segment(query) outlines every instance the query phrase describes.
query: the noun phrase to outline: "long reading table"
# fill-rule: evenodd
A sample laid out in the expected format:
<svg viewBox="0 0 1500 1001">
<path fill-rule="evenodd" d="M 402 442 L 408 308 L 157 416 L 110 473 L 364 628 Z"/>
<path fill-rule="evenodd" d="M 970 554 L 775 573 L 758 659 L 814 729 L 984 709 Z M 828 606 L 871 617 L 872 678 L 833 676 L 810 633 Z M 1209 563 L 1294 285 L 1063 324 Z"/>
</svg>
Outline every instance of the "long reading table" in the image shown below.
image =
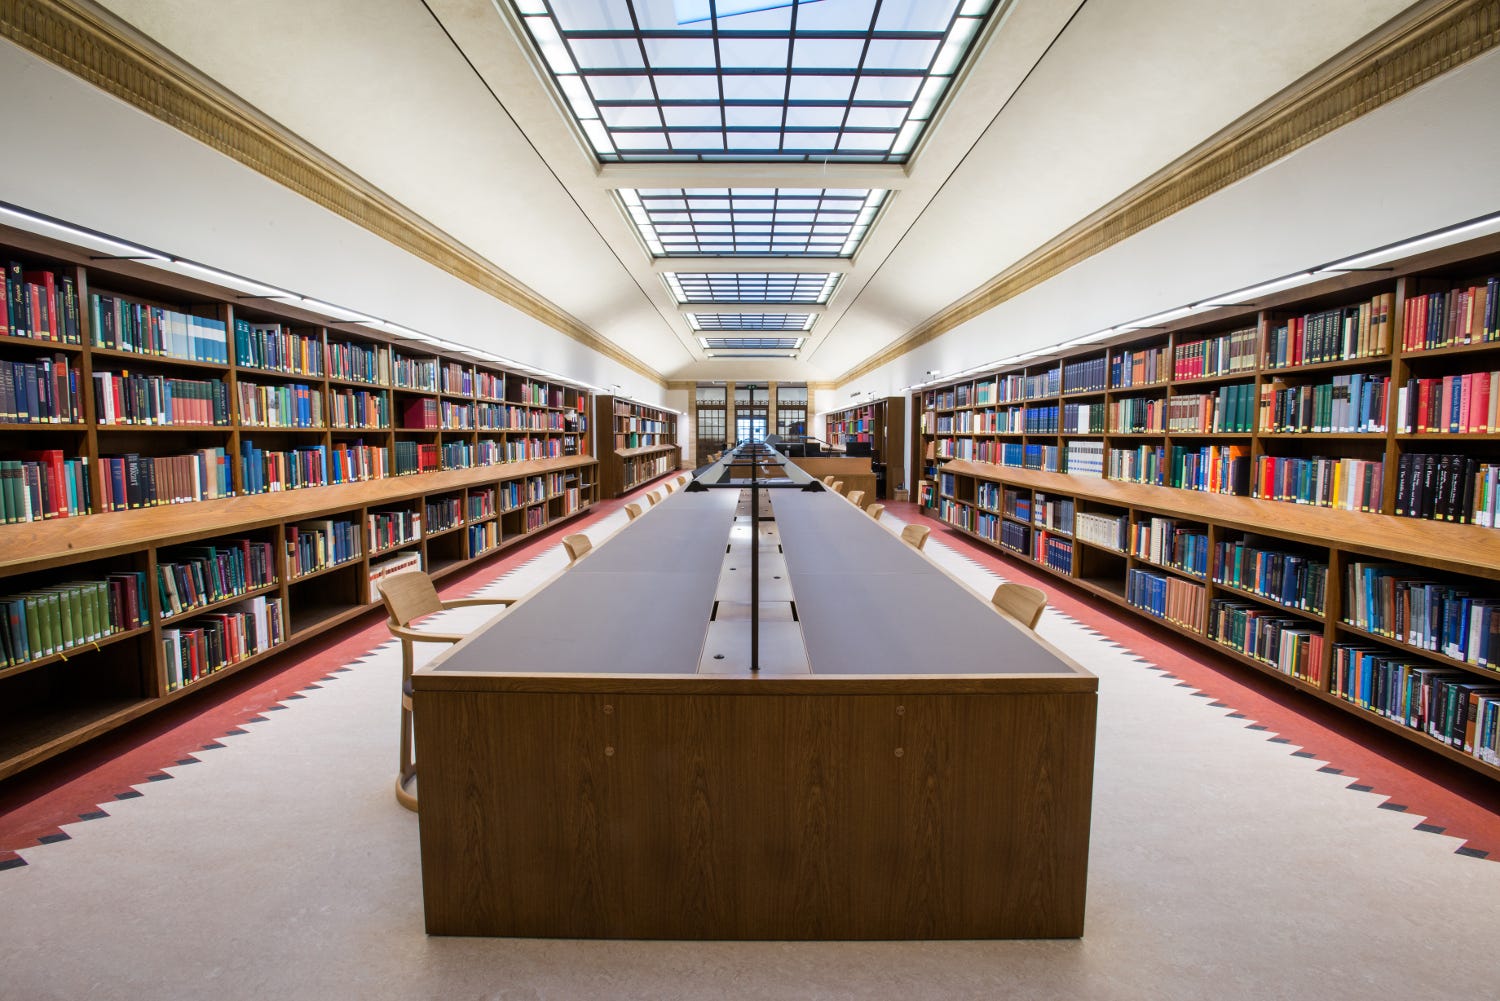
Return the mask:
<svg viewBox="0 0 1500 1001">
<path fill-rule="evenodd" d="M 1071 937 L 1082 935 L 1091 796 L 1097 680 L 984 601 L 832 492 L 771 491 L 774 525 L 754 544 L 790 584 L 771 593 L 792 606 L 774 627 L 801 631 L 801 654 L 763 659 L 760 673 L 715 660 L 708 638 L 721 611 L 721 579 L 744 562 L 735 557 L 737 489 L 675 493 L 555 579 L 414 675 L 416 737 L 420 769 L 420 835 L 427 930 L 432 934 L 707 939 L 845 939 Z"/>
</svg>

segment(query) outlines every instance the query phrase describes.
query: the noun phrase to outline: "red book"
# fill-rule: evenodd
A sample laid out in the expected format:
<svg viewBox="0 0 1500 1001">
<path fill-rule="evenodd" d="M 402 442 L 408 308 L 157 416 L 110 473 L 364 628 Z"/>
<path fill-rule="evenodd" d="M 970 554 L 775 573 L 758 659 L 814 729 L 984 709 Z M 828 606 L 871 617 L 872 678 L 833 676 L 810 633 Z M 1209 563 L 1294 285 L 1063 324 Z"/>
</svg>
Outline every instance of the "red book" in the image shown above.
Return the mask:
<svg viewBox="0 0 1500 1001">
<path fill-rule="evenodd" d="M 61 340 L 61 332 L 57 314 L 57 301 L 54 274 L 49 271 L 28 271 L 23 274 L 24 281 L 40 287 L 41 293 L 45 295 L 44 308 L 40 308 L 36 301 L 37 296 L 34 289 L 33 300 L 33 312 L 38 321 L 45 321 L 41 326 L 33 325 L 33 336 L 47 334 L 52 340 Z"/>
<path fill-rule="evenodd" d="M 39 463 L 47 468 L 47 476 L 42 482 L 44 486 L 43 505 L 48 518 L 70 516 L 71 512 L 68 506 L 65 486 L 63 452 L 56 449 L 36 451 L 28 451 L 17 453 L 21 459 Z"/>
</svg>

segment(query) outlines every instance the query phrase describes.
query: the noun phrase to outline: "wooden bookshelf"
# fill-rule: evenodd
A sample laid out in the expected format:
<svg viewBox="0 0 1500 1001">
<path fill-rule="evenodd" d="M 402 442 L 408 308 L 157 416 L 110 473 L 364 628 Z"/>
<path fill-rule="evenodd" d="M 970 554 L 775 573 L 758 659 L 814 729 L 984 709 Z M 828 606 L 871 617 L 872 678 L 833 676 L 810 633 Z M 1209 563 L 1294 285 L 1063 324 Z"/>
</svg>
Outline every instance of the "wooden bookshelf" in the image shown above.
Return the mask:
<svg viewBox="0 0 1500 1001">
<path fill-rule="evenodd" d="M 602 496 L 608 498 L 619 497 L 641 485 L 678 469 L 682 463 L 678 434 L 678 413 L 615 396 L 598 396 L 595 401 L 595 422 L 600 434 L 601 482 Z"/>
<path fill-rule="evenodd" d="M 6 778 L 372 610 L 371 580 L 383 567 L 410 563 L 440 579 L 586 510 L 597 500 L 598 463 L 587 444 L 591 395 L 571 385 L 539 381 L 450 351 L 231 291 L 134 261 L 103 259 L 56 241 L 0 226 L 0 264 L 40 293 L 18 313 L 6 282 L 7 332 L 0 333 L 0 507 L 9 520 L 49 507 L 68 514 L 0 525 L 0 595 L 9 624 L 0 640 L 0 778 Z M 194 589 L 192 602 L 169 615 L 162 575 L 185 565 L 199 568 L 171 584 Z M 268 580 L 245 575 L 244 552 L 269 562 Z M 61 308 L 54 340 L 43 300 Z M 164 329 L 129 338 L 135 320 Z M 315 540 L 345 547 L 315 559 Z M 152 484 L 157 496 L 185 502 L 147 503 Z"/>
<path fill-rule="evenodd" d="M 1500 237 L 1487 237 L 1368 271 L 1343 274 L 1243 306 L 1213 309 L 1163 326 L 914 393 L 918 503 L 954 528 L 1115 605 L 1130 609 L 1307 693 L 1498 780 L 1495 737 L 1500 715 L 1500 635 L 1500 524 L 1493 516 L 1500 432 Z M 1484 715 L 1468 727 L 1467 706 Z"/>
<path fill-rule="evenodd" d="M 837 449 L 844 449 L 851 441 L 870 444 L 873 454 L 873 464 L 884 485 L 880 499 L 891 499 L 906 481 L 906 458 L 904 400 L 900 397 L 888 397 L 825 414 L 825 440 Z"/>
</svg>

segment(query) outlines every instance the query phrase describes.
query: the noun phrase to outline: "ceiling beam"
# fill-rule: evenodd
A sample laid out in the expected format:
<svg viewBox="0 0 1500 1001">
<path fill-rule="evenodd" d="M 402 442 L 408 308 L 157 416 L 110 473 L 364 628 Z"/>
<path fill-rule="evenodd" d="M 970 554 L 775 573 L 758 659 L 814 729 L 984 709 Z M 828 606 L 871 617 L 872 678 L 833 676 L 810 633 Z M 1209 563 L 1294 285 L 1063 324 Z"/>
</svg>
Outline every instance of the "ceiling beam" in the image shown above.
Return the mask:
<svg viewBox="0 0 1500 1001">
<path fill-rule="evenodd" d="M 823 315 L 827 310 L 826 304 L 783 304 L 760 302 L 721 302 L 678 304 L 678 311 L 683 314 L 699 314 L 708 315 L 724 313 L 753 314 L 759 315 L 776 314 Z"/>
<path fill-rule="evenodd" d="M 594 174 L 597 185 L 608 190 L 627 188 L 711 188 L 734 187 L 769 188 L 835 188 L 901 190 L 911 182 L 907 167 L 897 164 L 682 162 L 678 163 L 616 163 L 601 165 Z"/>
<path fill-rule="evenodd" d="M 722 256 L 690 257 L 655 257 L 651 263 L 651 270 L 656 274 L 675 273 L 762 273 L 849 274 L 854 268 L 854 262 L 848 258 L 782 257 L 726 257 Z"/>
</svg>

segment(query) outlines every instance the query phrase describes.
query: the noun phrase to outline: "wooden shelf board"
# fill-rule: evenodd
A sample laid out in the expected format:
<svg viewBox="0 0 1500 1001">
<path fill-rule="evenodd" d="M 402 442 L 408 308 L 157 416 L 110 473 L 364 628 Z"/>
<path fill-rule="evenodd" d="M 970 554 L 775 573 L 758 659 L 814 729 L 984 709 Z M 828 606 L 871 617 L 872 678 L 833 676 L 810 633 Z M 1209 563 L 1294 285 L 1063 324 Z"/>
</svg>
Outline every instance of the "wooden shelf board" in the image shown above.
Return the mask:
<svg viewBox="0 0 1500 1001">
<path fill-rule="evenodd" d="M 1274 610 L 1288 613 L 1320 624 L 1327 621 L 1323 614 L 1286 605 L 1275 599 L 1224 582 L 1212 581 L 1214 588 L 1228 596 L 1263 604 Z"/>
<path fill-rule="evenodd" d="M 597 461 L 589 456 L 570 456 L 389 478 L 94 515 L 79 519 L 60 519 L 0 527 L 0 575 L 53 564 L 74 562 L 222 534 L 226 531 L 242 532 L 283 522 L 301 521 L 478 485 L 522 479 L 527 476 L 590 465 Z"/>
<path fill-rule="evenodd" d="M 1448 657 L 1444 654 L 1408 644 L 1400 640 L 1365 630 L 1346 621 L 1340 620 L 1335 623 L 1335 627 L 1338 631 L 1375 642 L 1399 652 L 1430 661 L 1435 666 L 1464 670 L 1489 679 L 1500 679 L 1500 668 L 1490 667 L 1481 667 Z"/>
<path fill-rule="evenodd" d="M 1367 356 L 1304 364 L 1295 366 L 1277 367 L 1264 366 L 1261 371 L 1269 379 L 1281 377 L 1377 366 L 1389 369 L 1391 358 L 1388 353 L 1383 355 Z"/>
<path fill-rule="evenodd" d="M 288 585 L 294 585 L 352 566 L 358 565 L 364 558 L 363 551 L 361 553 L 349 559 L 322 567 L 302 575 L 289 578 Z"/>
<path fill-rule="evenodd" d="M 237 429 L 235 425 L 171 425 L 115 423 L 111 424 L 99 423 L 96 430 L 101 434 L 128 432 L 167 433 L 203 433 L 228 434 Z"/>
<path fill-rule="evenodd" d="M 1151 568 L 1168 572 L 1182 577 L 1194 583 L 1203 584 L 1208 583 L 1208 578 L 1194 573 L 1178 566 L 1158 562 L 1144 556 L 1127 552 L 1126 555 L 1133 561 Z"/>
<path fill-rule="evenodd" d="M 331 385 L 338 386 L 356 387 L 368 390 L 380 391 L 389 390 L 390 386 L 386 384 L 376 383 L 354 379 L 350 379 L 334 376 L 329 376 L 326 381 Z"/>
<path fill-rule="evenodd" d="M 161 700 L 153 698 L 125 698 L 89 702 L 36 718 L 9 720 L 0 732 L 0 779 L 5 778 L 152 710 L 161 704 Z"/>
<path fill-rule="evenodd" d="M 466 527 L 467 523 L 461 519 L 458 523 L 446 528 L 431 530 L 424 529 L 423 538 L 429 540 L 442 537 L 458 531 Z"/>
<path fill-rule="evenodd" d="M 49 351 L 57 351 L 69 353 L 80 353 L 83 349 L 82 344 L 75 344 L 5 334 L 0 336 L 0 345 L 28 348 Z"/>
<path fill-rule="evenodd" d="M 89 425 L 84 422 L 49 422 L 43 421 L 31 422 L 9 421 L 0 421 L 0 430 L 9 431 L 13 430 L 29 432 L 38 431 L 62 431 L 83 432 L 87 431 Z M 213 430 L 221 430 L 219 427 Z"/>
<path fill-rule="evenodd" d="M 142 353 L 97 347 L 90 347 L 90 355 L 95 358 L 119 360 L 123 368 L 133 364 L 161 365 L 190 368 L 213 372 L 221 376 L 227 374 L 230 366 L 220 363 L 178 358 L 173 356 Z"/>
<path fill-rule="evenodd" d="M 662 444 L 614 450 L 616 455 L 622 458 L 629 458 L 647 454 L 674 450 L 680 447 L 675 443 Z"/>
<path fill-rule="evenodd" d="M 983 479 L 1175 517 L 1214 523 L 1233 529 L 1271 535 L 1315 546 L 1326 546 L 1335 539 L 1339 547 L 1386 558 L 1406 559 L 1439 569 L 1500 580 L 1500 535 L 1493 529 L 1385 515 L 1347 511 L 1252 498 L 1021 469 L 955 459 L 943 468 Z"/>
<path fill-rule="evenodd" d="M 1401 351 L 1401 360 L 1410 363 L 1420 363 L 1429 359 L 1451 358 L 1456 355 L 1463 355 L 1475 353 L 1500 351 L 1500 340 L 1464 345 L 1454 345 L 1438 349 Z"/>
</svg>

